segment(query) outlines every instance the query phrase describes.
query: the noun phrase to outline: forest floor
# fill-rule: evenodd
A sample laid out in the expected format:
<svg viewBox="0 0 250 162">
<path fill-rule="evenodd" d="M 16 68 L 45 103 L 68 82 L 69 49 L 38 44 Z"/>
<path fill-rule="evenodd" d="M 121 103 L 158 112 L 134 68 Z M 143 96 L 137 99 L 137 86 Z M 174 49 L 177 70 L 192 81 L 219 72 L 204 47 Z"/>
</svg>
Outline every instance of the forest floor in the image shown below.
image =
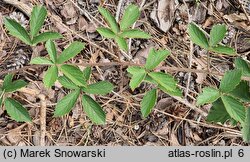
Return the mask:
<svg viewBox="0 0 250 162">
<path fill-rule="evenodd" d="M 224 146 L 247 145 L 242 139 L 239 125 L 233 126 L 228 123 L 223 125 L 206 122 L 206 116 L 211 106 L 210 104 L 200 107 L 196 107 L 196 98 L 205 86 L 218 87 L 223 74 L 234 67 L 232 57 L 215 54 L 208 55 L 207 52 L 192 43 L 187 33 L 187 26 L 189 22 L 195 22 L 209 33 L 211 27 L 215 24 L 227 24 L 227 37 L 221 43 L 236 48 L 238 56 L 249 61 L 250 42 L 250 31 L 248 12 L 250 1 L 218 0 L 202 0 L 198 3 L 194 0 L 122 0 L 118 1 L 110 0 L 6 0 L 0 0 L 0 72 L 4 73 L 9 72 L 17 73 L 15 78 L 21 78 L 29 82 L 29 86 L 11 95 L 27 107 L 32 118 L 33 123 L 21 123 L 11 120 L 4 109 L 0 109 L 0 145 L 13 146 L 35 146 L 40 145 L 41 123 L 46 124 L 45 141 L 47 146 L 84 146 L 100 145 L 115 146 L 177 146 L 182 145 L 187 146 L 191 145 L 200 146 Z M 28 27 L 30 12 L 34 4 L 43 4 L 49 13 L 42 31 L 52 30 L 63 34 L 64 38 L 56 40 L 58 51 L 62 51 L 73 39 L 86 43 L 86 48 L 69 62 L 74 63 L 91 63 L 93 72 L 91 78 L 91 83 L 100 80 L 107 80 L 115 85 L 114 93 L 104 96 L 92 96 L 100 103 L 107 114 L 107 123 L 103 125 L 93 125 L 81 108 L 79 100 L 74 108 L 68 115 L 58 118 L 52 117 L 55 105 L 60 99 L 68 93 L 58 82 L 50 89 L 46 89 L 41 82 L 47 67 L 33 66 L 29 65 L 29 61 L 32 54 L 32 49 L 8 34 L 3 24 L 3 17 L 9 17 L 16 18 L 22 25 Z M 172 53 L 160 66 L 167 67 L 165 71 L 173 75 L 178 81 L 178 86 L 183 90 L 183 98 L 172 97 L 160 91 L 154 111 L 145 119 L 140 114 L 140 102 L 146 91 L 153 87 L 145 83 L 133 91 L 128 87 L 129 77 L 126 71 L 127 66 L 123 65 L 122 62 L 129 62 L 112 40 L 104 39 L 96 32 L 96 28 L 106 24 L 96 8 L 100 5 L 106 8 L 119 19 L 122 15 L 126 6 L 131 3 L 140 6 L 141 16 L 135 26 L 152 35 L 152 39 L 132 39 L 128 54 L 136 62 L 144 64 L 150 48 L 167 49 Z M 42 56 L 48 55 L 43 44 L 39 44 L 36 50 Z M 19 67 L 6 67 L 20 59 L 24 59 L 24 64 Z M 46 117 L 39 115 L 42 102 L 46 102 Z M 36 94 L 42 94 L 46 97 L 45 101 L 40 97 Z M 112 62 L 118 62 L 120 65 L 113 65 Z"/>
</svg>

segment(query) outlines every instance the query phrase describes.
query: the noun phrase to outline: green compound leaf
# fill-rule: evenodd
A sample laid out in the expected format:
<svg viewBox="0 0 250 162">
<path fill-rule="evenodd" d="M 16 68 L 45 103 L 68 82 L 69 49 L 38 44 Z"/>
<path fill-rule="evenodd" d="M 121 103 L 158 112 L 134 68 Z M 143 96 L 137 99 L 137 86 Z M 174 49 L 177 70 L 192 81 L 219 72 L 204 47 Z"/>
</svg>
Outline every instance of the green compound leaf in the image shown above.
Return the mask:
<svg viewBox="0 0 250 162">
<path fill-rule="evenodd" d="M 153 90 L 148 91 L 143 98 L 143 100 L 141 102 L 141 112 L 144 118 L 146 118 L 151 112 L 156 103 L 157 97 L 157 90 L 155 89 L 151 89 Z"/>
<path fill-rule="evenodd" d="M 4 78 L 2 89 L 6 89 L 4 88 L 7 87 L 7 86 L 12 84 L 12 82 L 14 75 L 12 74 L 7 74 Z"/>
<path fill-rule="evenodd" d="M 114 88 L 114 86 L 109 82 L 105 81 L 101 81 L 93 84 L 88 85 L 86 88 L 83 88 L 83 91 L 90 94 L 94 94 L 105 95 L 111 92 Z"/>
<path fill-rule="evenodd" d="M 64 88 L 71 89 L 79 89 L 79 87 L 75 84 L 68 78 L 65 76 L 60 76 L 58 79 L 58 80 L 62 85 Z"/>
<path fill-rule="evenodd" d="M 6 91 L 4 92 L 15 92 L 17 90 L 22 88 L 26 86 L 27 84 L 25 81 L 21 80 L 17 80 L 15 81 L 14 81 L 10 84 L 9 84 L 5 87 L 2 88 Z"/>
<path fill-rule="evenodd" d="M 236 52 L 234 48 L 229 47 L 221 45 L 216 45 L 216 46 L 209 48 L 209 50 L 220 54 L 226 54 L 230 56 L 232 56 L 236 55 Z"/>
<path fill-rule="evenodd" d="M 49 39 L 52 40 L 58 39 L 62 38 L 62 35 L 56 32 L 46 32 L 39 34 L 40 35 L 34 37 L 32 41 L 33 46 L 37 45 L 39 43 L 45 42 L 49 40 Z"/>
<path fill-rule="evenodd" d="M 235 67 L 238 69 L 242 70 L 243 76 L 245 76 L 250 77 L 250 68 L 248 63 L 244 60 L 240 58 L 236 58 L 234 62 L 235 63 Z"/>
<path fill-rule="evenodd" d="M 221 98 L 224 105 L 229 115 L 235 120 L 241 122 L 239 123 L 244 123 L 245 119 L 245 108 L 242 103 L 237 100 L 234 98 L 230 96 L 222 96 Z"/>
<path fill-rule="evenodd" d="M 149 35 L 149 34 L 137 29 L 130 29 L 123 31 L 120 35 L 120 37 L 127 38 L 135 38 L 148 39 L 152 37 Z"/>
<path fill-rule="evenodd" d="M 246 111 L 246 117 L 245 121 L 242 125 L 243 129 L 242 127 L 242 133 L 244 142 L 250 142 L 250 108 L 247 108 Z"/>
<path fill-rule="evenodd" d="M 229 114 L 228 114 L 226 109 L 221 99 L 216 100 L 212 105 L 212 108 L 211 108 L 207 117 L 206 121 L 210 122 L 214 122 L 223 124 L 227 121 L 232 119 Z"/>
<path fill-rule="evenodd" d="M 199 95 L 197 99 L 197 105 L 202 105 L 207 103 L 211 103 L 215 101 L 220 97 L 220 93 L 219 90 L 215 89 L 216 88 L 207 87 L 205 88 L 204 88 L 202 93 L 200 94 Z"/>
<path fill-rule="evenodd" d="M 128 6 L 125 10 L 122 18 L 120 24 L 120 28 L 122 31 L 129 28 L 131 26 L 137 21 L 140 15 L 140 12 L 138 6 L 132 4 Z"/>
<path fill-rule="evenodd" d="M 208 49 L 209 46 L 207 37 L 205 35 L 198 26 L 194 23 L 190 23 L 188 26 L 188 33 L 190 36 L 191 41 L 196 44 L 205 49 Z"/>
<path fill-rule="evenodd" d="M 165 59 L 166 59 L 166 57 L 170 55 L 170 52 L 167 50 L 160 50 L 156 51 L 156 50 L 152 48 L 153 49 L 150 49 L 146 63 L 145 68 L 149 70 L 152 70 L 157 67 L 160 63 L 161 62 Z"/>
<path fill-rule="evenodd" d="M 47 15 L 47 12 L 45 7 L 41 6 L 35 6 L 32 11 L 30 21 L 30 33 L 32 37 L 35 37 L 38 33 L 44 23 L 45 19 Z"/>
<path fill-rule="evenodd" d="M 158 84 L 158 88 L 159 88 L 164 92 L 170 95 L 171 96 L 177 96 L 182 97 L 182 92 L 176 85 L 176 88 L 174 90 L 170 91 L 170 90 L 165 88 L 162 86 Z"/>
<path fill-rule="evenodd" d="M 115 38 L 116 36 L 116 34 L 111 30 L 108 28 L 101 27 L 97 28 L 98 33 L 102 36 L 106 38 Z"/>
<path fill-rule="evenodd" d="M 119 31 L 119 27 L 113 15 L 106 9 L 102 7 L 98 7 L 98 10 L 104 18 L 110 27 L 111 29 L 114 33 L 118 33 Z"/>
<path fill-rule="evenodd" d="M 21 80 L 17 80 L 12 82 L 13 76 L 13 74 L 9 74 L 5 76 L 4 81 L 2 88 L 4 91 L 5 92 L 15 92 L 17 90 L 22 88 L 26 86 L 27 84 L 25 81 Z"/>
<path fill-rule="evenodd" d="M 116 43 L 118 44 L 119 48 L 126 52 L 128 51 L 128 46 L 126 40 L 124 38 L 117 36 L 115 38 Z"/>
<path fill-rule="evenodd" d="M 89 96 L 87 95 L 83 95 L 82 98 L 82 103 L 83 109 L 84 111 L 91 120 L 93 122 L 96 124 L 105 124 L 106 118 L 105 112 L 102 109 L 100 105 Z"/>
<path fill-rule="evenodd" d="M 74 57 L 83 50 L 85 46 L 84 43 L 83 43 L 76 41 L 72 43 L 65 49 L 64 50 L 59 57 L 57 61 L 58 64 L 61 64 L 65 62 Z"/>
<path fill-rule="evenodd" d="M 83 70 L 83 74 L 85 81 L 86 79 L 86 83 L 90 78 L 91 74 L 91 67 L 87 67 Z"/>
<path fill-rule="evenodd" d="M 36 57 L 34 58 L 30 61 L 30 64 L 47 65 L 53 65 L 54 63 L 50 60 L 44 57 Z"/>
<path fill-rule="evenodd" d="M 28 112 L 20 103 L 15 100 L 10 98 L 6 98 L 4 102 L 4 105 L 6 110 L 8 114 L 9 116 L 10 114 L 11 119 L 12 119 L 18 122 L 30 122 L 32 121 L 31 117 L 30 117 Z"/>
<path fill-rule="evenodd" d="M 80 94 L 80 89 L 76 89 L 78 90 L 75 90 L 70 93 L 63 98 L 57 103 L 54 114 L 54 117 L 58 117 L 61 116 L 68 114 L 72 109 L 76 103 L 78 98 Z"/>
<path fill-rule="evenodd" d="M 211 30 L 210 35 L 209 45 L 211 46 L 215 46 L 222 41 L 225 36 L 226 32 L 227 32 L 226 27 L 225 25 L 214 25 Z"/>
<path fill-rule="evenodd" d="M 129 85 L 131 88 L 133 90 L 139 86 L 144 79 L 146 75 L 146 73 L 145 69 L 144 69 L 140 67 L 134 66 L 130 66 L 132 67 L 127 68 L 127 73 L 128 71 L 131 75 L 132 73 L 132 77 L 130 81 Z"/>
<path fill-rule="evenodd" d="M 152 72 L 148 74 L 151 78 L 155 80 L 159 85 L 159 89 L 160 88 L 165 92 L 170 94 L 170 96 L 173 92 L 175 94 L 177 90 L 177 81 L 170 75 L 165 73 L 159 72 Z"/>
<path fill-rule="evenodd" d="M 223 92 L 226 93 L 231 91 L 240 83 L 242 74 L 241 70 L 235 69 L 233 70 L 227 71 L 223 77 L 221 81 L 219 89 Z"/>
<path fill-rule="evenodd" d="M 45 45 L 47 51 L 49 55 L 52 62 L 55 63 L 56 63 L 57 59 L 57 54 L 56 47 L 53 41 L 52 40 L 48 40 Z"/>
<path fill-rule="evenodd" d="M 54 85 L 54 84 L 58 77 L 58 69 L 56 65 L 54 65 L 50 67 L 45 74 L 43 80 L 43 84 L 44 82 L 45 87 L 49 88 Z"/>
<path fill-rule="evenodd" d="M 148 75 L 146 75 L 146 78 L 145 76 L 144 81 L 149 83 L 156 84 L 157 86 L 158 83 L 152 78 Z"/>
<path fill-rule="evenodd" d="M 229 93 L 232 96 L 244 102 L 250 102 L 250 98 L 249 85 L 247 81 L 241 81 L 237 87 Z"/>
<path fill-rule="evenodd" d="M 84 87 L 86 86 L 86 82 L 85 80 L 82 72 L 79 68 L 72 65 L 65 65 L 67 64 L 63 65 L 60 68 L 60 69 L 65 76 L 69 78 L 72 82 L 78 86 Z"/>
<path fill-rule="evenodd" d="M 22 41 L 28 45 L 32 45 L 32 43 L 28 33 L 19 23 L 12 19 L 6 18 L 5 17 L 4 22 L 5 26 L 11 35 L 16 37 L 20 39 Z"/>
</svg>

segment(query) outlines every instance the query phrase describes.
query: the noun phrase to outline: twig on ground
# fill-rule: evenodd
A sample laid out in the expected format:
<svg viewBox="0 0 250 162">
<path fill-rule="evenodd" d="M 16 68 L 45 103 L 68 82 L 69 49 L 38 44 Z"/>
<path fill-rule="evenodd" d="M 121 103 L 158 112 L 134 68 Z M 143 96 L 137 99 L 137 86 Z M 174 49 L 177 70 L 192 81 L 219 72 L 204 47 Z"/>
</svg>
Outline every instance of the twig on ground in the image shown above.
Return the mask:
<svg viewBox="0 0 250 162">
<path fill-rule="evenodd" d="M 40 100 L 40 106 L 41 104 L 40 109 L 40 146 L 44 146 L 46 145 L 45 141 L 46 133 L 46 106 L 47 108 L 46 103 L 46 96 L 43 94 L 39 94 L 38 97 Z"/>
<path fill-rule="evenodd" d="M 120 16 L 121 8 L 121 7 L 124 2 L 124 0 L 119 0 L 116 13 L 116 17 L 115 18 L 118 23 L 118 21 Z"/>
</svg>

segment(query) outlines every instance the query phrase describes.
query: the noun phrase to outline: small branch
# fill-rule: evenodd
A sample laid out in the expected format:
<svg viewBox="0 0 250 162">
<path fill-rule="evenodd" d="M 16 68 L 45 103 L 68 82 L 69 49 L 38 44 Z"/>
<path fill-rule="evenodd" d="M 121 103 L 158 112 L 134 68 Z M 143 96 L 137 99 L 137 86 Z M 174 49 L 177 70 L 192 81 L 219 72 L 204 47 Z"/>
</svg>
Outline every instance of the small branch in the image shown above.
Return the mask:
<svg viewBox="0 0 250 162">
<path fill-rule="evenodd" d="M 173 98 L 177 100 L 191 109 L 199 113 L 203 116 L 206 117 L 208 114 L 200 109 L 201 108 L 198 108 L 194 105 L 193 105 L 186 100 L 180 97 L 174 96 L 172 96 Z"/>
<path fill-rule="evenodd" d="M 39 94 L 38 97 L 40 100 L 41 107 L 40 108 L 40 146 L 44 146 L 46 145 L 45 141 L 46 133 L 46 96 L 43 94 Z"/>
<path fill-rule="evenodd" d="M 250 22 L 250 20 L 245 8 L 244 7 L 242 4 L 242 2 L 238 0 L 239 3 L 244 13 L 244 14 L 246 17 L 248 21 L 249 24 Z"/>
<path fill-rule="evenodd" d="M 119 0 L 116 13 L 116 17 L 115 18 L 118 23 L 120 15 L 121 9 L 121 7 L 124 2 L 124 0 Z"/>
</svg>

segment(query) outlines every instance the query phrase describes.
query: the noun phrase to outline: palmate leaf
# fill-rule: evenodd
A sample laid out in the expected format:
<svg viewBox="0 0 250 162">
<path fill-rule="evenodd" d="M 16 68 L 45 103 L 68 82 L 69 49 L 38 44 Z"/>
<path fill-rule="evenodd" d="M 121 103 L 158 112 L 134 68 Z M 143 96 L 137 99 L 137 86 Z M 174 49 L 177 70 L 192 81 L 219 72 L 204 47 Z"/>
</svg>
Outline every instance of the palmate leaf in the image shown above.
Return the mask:
<svg viewBox="0 0 250 162">
<path fill-rule="evenodd" d="M 17 80 L 12 82 L 13 76 L 15 75 L 11 74 L 9 74 L 5 76 L 2 88 L 4 92 L 14 92 L 19 89 L 24 87 L 28 84 L 25 81 L 21 80 Z"/>
<path fill-rule="evenodd" d="M 148 39 L 152 37 L 149 35 L 149 34 L 137 29 L 128 29 L 124 31 L 120 34 L 121 37 L 126 38 L 135 38 Z"/>
<path fill-rule="evenodd" d="M 7 112 L 10 117 L 14 120 L 18 122 L 31 122 L 31 117 L 30 117 L 28 112 L 20 103 L 15 100 L 10 98 L 6 98 L 4 102 L 4 105 Z"/>
<path fill-rule="evenodd" d="M 146 69 L 151 70 L 157 67 L 160 63 L 161 62 L 165 59 L 166 59 L 166 57 L 170 55 L 170 52 L 167 50 L 160 50 L 156 51 L 155 49 L 151 48 L 149 52 L 145 67 Z"/>
<path fill-rule="evenodd" d="M 157 90 L 155 89 L 151 89 L 153 90 L 148 91 L 143 98 L 143 100 L 141 102 L 141 112 L 144 118 L 145 118 L 150 114 L 152 110 L 155 105 L 157 98 Z"/>
<path fill-rule="evenodd" d="M 106 9 L 102 7 L 98 7 L 98 10 L 104 18 L 109 25 L 112 30 L 114 33 L 118 33 L 119 31 L 119 27 L 113 15 Z"/>
<path fill-rule="evenodd" d="M 86 86 L 86 80 L 85 80 L 82 72 L 79 68 L 72 65 L 65 65 L 67 64 L 63 65 L 60 68 L 60 69 L 64 75 L 70 79 L 73 83 L 77 85 L 77 86 L 84 87 Z"/>
<path fill-rule="evenodd" d="M 30 64 L 47 65 L 53 65 L 54 63 L 50 60 L 44 57 L 36 57 L 34 58 L 30 61 Z"/>
<path fill-rule="evenodd" d="M 41 6 L 36 6 L 34 7 L 33 7 L 30 20 L 30 33 L 33 38 L 36 36 L 44 23 L 45 19 L 47 15 L 47 9 L 46 11 L 45 7 Z"/>
<path fill-rule="evenodd" d="M 211 103 L 215 101 L 220 97 L 220 93 L 219 90 L 218 90 L 214 88 L 208 87 L 206 87 L 202 90 L 204 91 L 200 94 L 199 95 L 197 99 L 197 105 L 202 105 L 207 103 Z"/>
<path fill-rule="evenodd" d="M 75 90 L 70 93 L 63 98 L 57 103 L 54 114 L 54 117 L 57 117 L 65 115 L 69 113 L 72 109 L 76 103 L 77 100 L 80 94 L 80 89 L 76 89 L 78 90 Z"/>
<path fill-rule="evenodd" d="M 111 92 L 114 88 L 114 86 L 109 82 L 105 81 L 101 81 L 93 84 L 88 85 L 85 89 L 85 87 L 83 87 L 83 91 L 90 94 L 96 94 L 105 95 Z"/>
<path fill-rule="evenodd" d="M 171 96 L 177 96 L 181 97 L 182 95 L 182 91 L 176 86 L 174 90 L 170 90 L 158 84 L 158 88 L 162 90 L 164 92 L 170 95 Z"/>
<path fill-rule="evenodd" d="M 250 102 L 250 98 L 249 85 L 247 81 L 241 81 L 236 87 L 236 88 L 232 90 L 229 94 L 234 97 L 244 102 Z"/>
<path fill-rule="evenodd" d="M 223 124 L 227 121 L 232 119 L 229 114 L 228 114 L 224 105 L 221 99 L 219 99 L 214 102 L 213 101 L 212 107 L 209 112 L 207 117 L 206 121 L 210 122 L 214 122 Z"/>
<path fill-rule="evenodd" d="M 120 23 L 120 28 L 122 31 L 129 28 L 131 26 L 136 22 L 140 15 L 140 12 L 138 6 L 132 4 L 128 6 L 125 10 Z"/>
<path fill-rule="evenodd" d="M 214 25 L 211 30 L 210 35 L 209 45 L 211 46 L 215 46 L 222 41 L 225 36 L 226 32 L 227 32 L 226 27 L 225 25 Z"/>
<path fill-rule="evenodd" d="M 126 52 L 128 51 L 128 46 L 126 40 L 124 38 L 117 36 L 115 38 L 116 43 L 118 44 L 119 48 Z"/>
<path fill-rule="evenodd" d="M 146 75 L 144 79 L 144 81 L 149 83 L 156 84 L 157 86 L 158 82 L 157 82 L 152 78 L 148 75 Z"/>
<path fill-rule="evenodd" d="M 130 66 L 132 67 L 127 68 L 127 73 L 128 71 L 131 75 L 132 73 L 132 77 L 129 84 L 130 88 L 133 90 L 139 86 L 144 79 L 146 75 L 146 73 L 145 69 L 144 69 L 140 67 L 134 66 Z"/>
<path fill-rule="evenodd" d="M 47 51 L 49 55 L 52 62 L 55 63 L 56 63 L 57 59 L 57 53 L 55 45 L 53 41 L 52 40 L 48 40 L 45 45 Z"/>
<path fill-rule="evenodd" d="M 26 86 L 27 84 L 25 81 L 21 80 L 17 80 L 15 81 L 14 81 L 10 84 L 6 85 L 8 86 L 3 87 L 3 88 L 5 92 L 15 92 L 17 90 L 22 88 Z"/>
<path fill-rule="evenodd" d="M 32 41 L 33 46 L 37 45 L 38 43 L 45 42 L 50 39 L 50 40 L 54 40 L 57 39 L 62 38 L 62 35 L 56 32 L 46 32 L 39 34 L 40 35 L 34 37 Z"/>
<path fill-rule="evenodd" d="M 58 77 L 58 69 L 56 65 L 54 65 L 50 67 L 49 68 L 45 74 L 43 80 L 43 84 L 44 82 L 45 87 L 49 88 L 54 85 L 54 84 Z"/>
<path fill-rule="evenodd" d="M 83 75 L 85 80 L 88 81 L 90 79 L 91 73 L 91 67 L 86 67 L 83 71 Z"/>
<path fill-rule="evenodd" d="M 231 91 L 240 83 L 242 74 L 242 71 L 237 69 L 232 70 L 228 71 L 227 71 L 223 77 L 221 81 L 219 89 L 223 92 L 226 93 Z"/>
<path fill-rule="evenodd" d="M 244 142 L 250 142 L 250 108 L 247 108 L 246 111 L 246 117 L 245 121 L 242 125 L 243 129 L 242 127 L 242 133 Z"/>
<path fill-rule="evenodd" d="M 62 85 L 64 88 L 71 89 L 78 89 L 79 87 L 75 84 L 68 78 L 65 76 L 60 76 L 58 79 L 58 80 Z"/>
<path fill-rule="evenodd" d="M 32 43 L 28 33 L 19 23 L 12 19 L 6 18 L 5 17 L 4 22 L 5 26 L 11 35 L 16 37 L 18 38 L 25 43 L 29 45 L 32 45 Z"/>
<path fill-rule="evenodd" d="M 106 118 L 105 112 L 102 109 L 100 105 L 89 96 L 87 95 L 83 95 L 82 98 L 82 103 L 83 109 L 84 111 L 91 120 L 93 122 L 96 124 L 105 124 Z"/>
<path fill-rule="evenodd" d="M 177 85 L 177 81 L 175 81 L 175 79 L 170 75 L 165 73 L 159 72 L 150 72 L 148 75 L 153 79 L 161 86 L 166 90 L 164 91 L 172 92 L 176 91 Z"/>
<path fill-rule="evenodd" d="M 242 103 L 237 100 L 234 98 L 230 96 L 222 96 L 221 98 L 226 110 L 227 110 L 228 114 L 235 120 L 241 122 L 239 123 L 244 123 L 245 119 L 245 108 Z"/>
<path fill-rule="evenodd" d="M 108 28 L 100 27 L 98 28 L 97 29 L 98 33 L 102 36 L 106 38 L 115 38 L 116 34 L 111 30 Z"/>
<path fill-rule="evenodd" d="M 209 46 L 207 37 L 205 35 L 198 26 L 194 23 L 190 23 L 188 26 L 188 33 L 190 36 L 191 41 L 203 48 L 208 49 Z"/>
<path fill-rule="evenodd" d="M 84 43 L 83 43 L 76 41 L 72 43 L 65 49 L 64 50 L 58 58 L 57 61 L 58 64 L 61 64 L 65 62 L 74 57 L 83 50 L 85 46 Z"/>
<path fill-rule="evenodd" d="M 4 89 L 4 87 L 6 87 L 11 84 L 14 76 L 13 74 L 7 74 L 4 78 L 3 84 L 2 88 Z"/>
<path fill-rule="evenodd" d="M 250 68 L 247 62 L 241 58 L 236 58 L 234 62 L 235 63 L 235 67 L 238 69 L 242 70 L 243 77 L 244 76 L 248 76 L 249 78 L 250 74 Z"/>
<path fill-rule="evenodd" d="M 236 52 L 234 48 L 229 47 L 221 45 L 216 45 L 216 46 L 209 48 L 209 50 L 220 54 L 226 54 L 232 56 L 236 55 Z"/>
</svg>

